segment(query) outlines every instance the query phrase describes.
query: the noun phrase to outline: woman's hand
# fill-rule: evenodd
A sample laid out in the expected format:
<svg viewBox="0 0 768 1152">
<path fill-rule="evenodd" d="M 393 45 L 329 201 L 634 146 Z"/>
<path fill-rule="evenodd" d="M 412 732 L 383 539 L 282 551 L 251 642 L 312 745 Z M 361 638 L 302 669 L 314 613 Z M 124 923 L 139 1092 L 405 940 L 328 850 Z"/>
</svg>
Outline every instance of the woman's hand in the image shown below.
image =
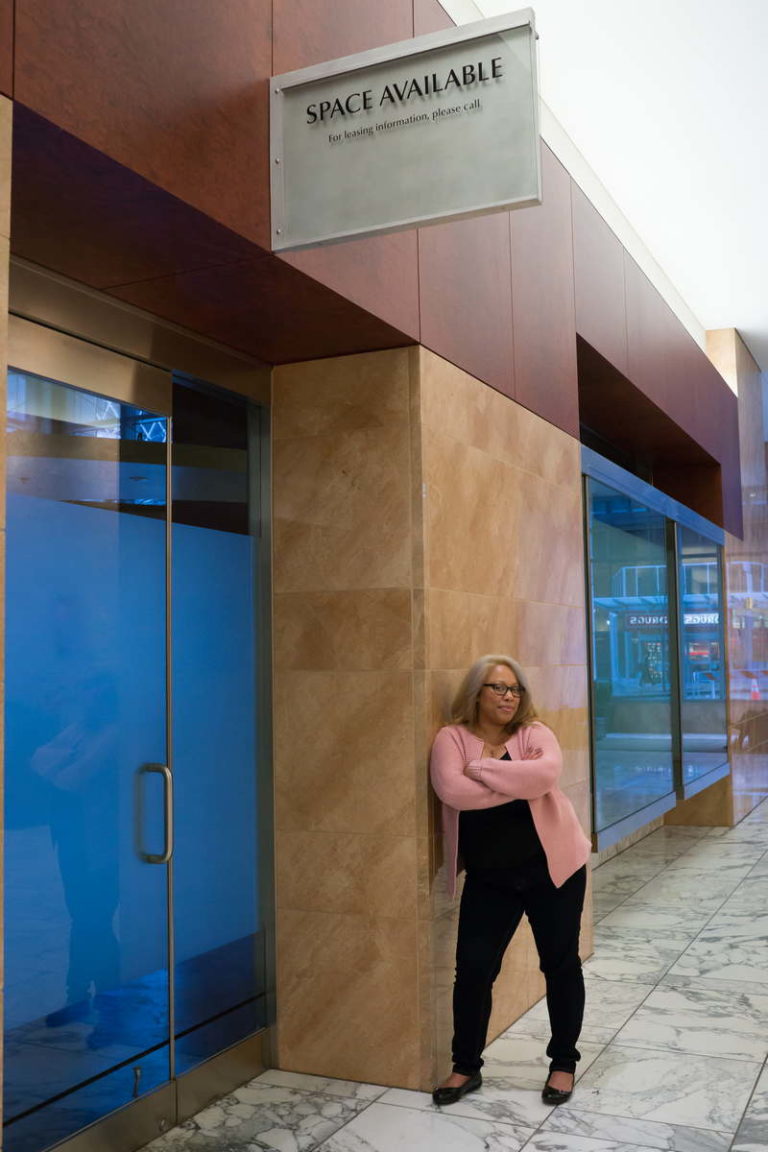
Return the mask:
<svg viewBox="0 0 768 1152">
<path fill-rule="evenodd" d="M 532 747 L 524 750 L 521 760 L 533 760 L 541 758 L 543 754 L 543 749 L 540 747 Z"/>
</svg>

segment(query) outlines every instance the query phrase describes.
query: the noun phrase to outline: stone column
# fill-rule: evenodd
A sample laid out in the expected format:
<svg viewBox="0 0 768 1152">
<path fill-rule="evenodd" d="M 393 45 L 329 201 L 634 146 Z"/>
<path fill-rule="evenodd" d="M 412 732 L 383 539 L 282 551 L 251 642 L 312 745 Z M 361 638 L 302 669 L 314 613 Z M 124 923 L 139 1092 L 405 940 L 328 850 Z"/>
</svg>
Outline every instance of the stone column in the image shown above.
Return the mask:
<svg viewBox="0 0 768 1152">
<path fill-rule="evenodd" d="M 452 692 L 466 667 L 483 651 L 509 651 L 528 666 L 542 717 L 556 729 L 566 752 L 564 786 L 587 828 L 589 820 L 586 639 L 579 445 L 571 437 L 426 350 L 411 348 L 278 367 L 273 374 L 274 452 L 275 739 L 278 1005 L 277 1061 L 284 1069 L 427 1090 L 448 1067 L 456 906 L 447 900 L 436 804 L 428 778 L 428 749 Z M 514 940 L 497 986 L 492 1035 L 506 1027 L 544 994 L 535 949 L 525 926 Z M 588 911 L 583 953 L 592 951 Z"/>
</svg>

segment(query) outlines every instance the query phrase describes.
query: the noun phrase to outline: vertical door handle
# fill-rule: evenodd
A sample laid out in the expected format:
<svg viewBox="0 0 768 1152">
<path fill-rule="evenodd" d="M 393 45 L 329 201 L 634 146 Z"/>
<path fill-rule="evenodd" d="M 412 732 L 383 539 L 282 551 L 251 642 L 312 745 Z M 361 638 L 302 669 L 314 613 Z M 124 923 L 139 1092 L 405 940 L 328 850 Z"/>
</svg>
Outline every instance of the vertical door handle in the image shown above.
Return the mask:
<svg viewBox="0 0 768 1152">
<path fill-rule="evenodd" d="M 145 862 L 153 864 L 163 864 L 170 861 L 173 851 L 173 780 L 171 772 L 167 765 L 152 763 L 146 763 L 138 769 L 136 780 L 136 815 L 135 834 L 137 855 Z M 163 779 L 164 833 L 164 850 L 160 854 L 145 852 L 143 845 L 143 831 L 145 806 L 143 780 L 145 776 L 153 773 L 161 775 Z"/>
</svg>

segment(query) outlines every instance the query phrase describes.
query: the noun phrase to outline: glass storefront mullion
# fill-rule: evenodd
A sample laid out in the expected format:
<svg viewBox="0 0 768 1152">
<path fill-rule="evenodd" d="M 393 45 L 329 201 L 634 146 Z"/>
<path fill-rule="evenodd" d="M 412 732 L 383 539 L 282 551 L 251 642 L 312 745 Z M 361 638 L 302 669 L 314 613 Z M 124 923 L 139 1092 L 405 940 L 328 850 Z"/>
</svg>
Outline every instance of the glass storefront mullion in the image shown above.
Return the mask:
<svg viewBox="0 0 768 1152">
<path fill-rule="evenodd" d="M 714 542 L 684 525 L 676 525 L 679 584 L 678 615 L 680 631 L 681 691 L 680 711 L 682 735 L 681 785 L 683 796 L 694 794 L 701 786 L 701 781 L 714 779 L 717 773 L 723 774 L 728 764 L 724 660 L 724 638 L 720 550 Z"/>
</svg>

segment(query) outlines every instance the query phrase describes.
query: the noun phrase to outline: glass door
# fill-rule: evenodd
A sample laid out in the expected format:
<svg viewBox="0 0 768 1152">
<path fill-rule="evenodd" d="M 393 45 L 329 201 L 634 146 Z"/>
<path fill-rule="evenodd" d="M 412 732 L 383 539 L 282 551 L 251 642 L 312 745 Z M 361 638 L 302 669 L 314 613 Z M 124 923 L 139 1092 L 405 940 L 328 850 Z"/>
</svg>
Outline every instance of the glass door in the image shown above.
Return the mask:
<svg viewBox="0 0 768 1152">
<path fill-rule="evenodd" d="M 260 1069 L 259 1033 L 270 1021 L 271 838 L 264 700 L 269 668 L 262 547 L 264 438 L 259 411 L 240 396 L 179 376 L 11 316 L 11 364 L 8 374 L 5 787 L 5 966 L 4 1152 L 39 1152 L 71 1137 L 76 1148 L 137 1147 Z"/>
<path fill-rule="evenodd" d="M 155 400 L 171 393 L 169 375 L 136 365 L 129 370 L 136 397 L 131 403 L 106 393 L 114 373 L 103 373 L 104 394 L 13 368 L 9 369 L 7 455 L 5 914 L 6 918 L 4 1113 L 6 1152 L 37 1152 L 167 1083 L 173 1073 L 170 1040 L 173 1026 L 169 988 L 169 861 L 172 848 L 167 699 L 168 677 L 168 412 L 142 404 L 139 378 L 153 380 Z M 84 376 L 92 386 L 94 367 L 109 354 L 95 348 Z"/>
<path fill-rule="evenodd" d="M 259 458 L 254 411 L 241 397 L 179 378 L 173 387 L 172 502 L 172 719 L 175 792 L 175 845 L 173 872 L 176 1076 L 181 1076 L 266 1026 L 266 924 L 267 914 L 260 893 L 271 886 L 259 856 L 258 742 L 259 652 Z"/>
</svg>

